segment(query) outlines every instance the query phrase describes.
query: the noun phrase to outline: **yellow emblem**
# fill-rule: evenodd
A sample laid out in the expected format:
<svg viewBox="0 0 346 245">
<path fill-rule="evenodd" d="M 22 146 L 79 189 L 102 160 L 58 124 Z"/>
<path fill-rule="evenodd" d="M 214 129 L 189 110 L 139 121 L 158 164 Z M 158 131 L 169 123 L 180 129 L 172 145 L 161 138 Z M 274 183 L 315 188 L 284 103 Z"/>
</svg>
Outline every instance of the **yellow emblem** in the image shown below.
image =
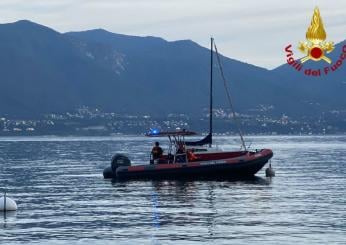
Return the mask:
<svg viewBox="0 0 346 245">
<path fill-rule="evenodd" d="M 326 31 L 325 31 L 318 7 L 314 8 L 314 12 L 311 23 L 306 33 L 306 37 L 307 41 L 299 43 L 299 47 L 298 47 L 300 51 L 307 55 L 301 59 L 302 64 L 308 60 L 318 61 L 323 60 L 330 64 L 332 60 L 324 55 L 333 51 L 334 49 L 334 43 L 332 42 L 325 41 L 327 36 Z"/>
</svg>

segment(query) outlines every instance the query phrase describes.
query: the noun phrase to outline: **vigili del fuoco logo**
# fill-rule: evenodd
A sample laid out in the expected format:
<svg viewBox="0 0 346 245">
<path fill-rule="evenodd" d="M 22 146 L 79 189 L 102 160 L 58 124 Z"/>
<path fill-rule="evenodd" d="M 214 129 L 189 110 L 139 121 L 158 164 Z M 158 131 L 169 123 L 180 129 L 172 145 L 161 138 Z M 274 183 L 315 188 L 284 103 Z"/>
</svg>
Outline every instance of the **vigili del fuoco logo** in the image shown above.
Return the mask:
<svg viewBox="0 0 346 245">
<path fill-rule="evenodd" d="M 346 58 L 346 45 L 342 46 L 342 51 L 337 60 L 333 61 L 328 55 L 333 52 L 334 48 L 334 42 L 331 41 L 327 41 L 327 36 L 320 13 L 319 8 L 315 7 L 311 22 L 306 33 L 306 41 L 299 42 L 298 49 L 305 55 L 303 58 L 296 60 L 293 55 L 292 44 L 289 44 L 285 49 L 287 59 L 287 63 L 298 72 L 303 72 L 305 75 L 319 77 L 323 75 L 327 75 L 332 72 L 334 72 L 341 66 Z M 314 68 L 309 68 L 307 61 L 316 62 L 320 62 L 327 63 L 327 66 L 322 67 L 318 69 Z M 306 67 L 303 66 L 307 63 Z"/>
</svg>

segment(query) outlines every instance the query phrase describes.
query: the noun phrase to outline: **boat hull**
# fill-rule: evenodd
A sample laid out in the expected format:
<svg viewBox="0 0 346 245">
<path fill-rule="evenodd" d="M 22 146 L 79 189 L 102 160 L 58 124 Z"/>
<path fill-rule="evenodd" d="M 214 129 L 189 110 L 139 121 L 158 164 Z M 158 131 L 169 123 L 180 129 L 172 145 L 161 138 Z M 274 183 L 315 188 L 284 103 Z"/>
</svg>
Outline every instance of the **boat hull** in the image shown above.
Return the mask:
<svg viewBox="0 0 346 245">
<path fill-rule="evenodd" d="M 244 178 L 254 176 L 269 160 L 273 155 L 272 150 L 267 149 L 257 152 L 245 154 L 242 156 L 234 158 L 214 160 L 204 161 L 200 161 L 185 163 L 164 164 L 128 166 L 117 167 L 115 173 L 110 166 L 104 170 L 104 178 L 129 179 L 169 179 L 192 178 L 217 178 L 221 177 L 234 178 Z"/>
</svg>

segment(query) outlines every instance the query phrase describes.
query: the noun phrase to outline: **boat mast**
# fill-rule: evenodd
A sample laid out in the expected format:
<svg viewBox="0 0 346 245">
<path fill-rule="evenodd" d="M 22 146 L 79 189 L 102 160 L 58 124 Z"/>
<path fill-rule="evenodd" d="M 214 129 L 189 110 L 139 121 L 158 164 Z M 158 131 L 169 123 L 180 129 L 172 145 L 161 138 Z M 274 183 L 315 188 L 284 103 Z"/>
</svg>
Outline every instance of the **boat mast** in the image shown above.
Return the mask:
<svg viewBox="0 0 346 245">
<path fill-rule="evenodd" d="M 209 134 L 211 138 L 209 145 L 210 148 L 212 145 L 212 135 L 213 119 L 212 121 L 213 115 L 213 51 L 214 41 L 213 37 L 211 37 L 211 41 L 210 56 L 210 100 L 209 117 Z"/>
<path fill-rule="evenodd" d="M 237 127 L 240 138 L 241 139 L 242 147 L 245 151 L 247 150 L 242 132 L 240 126 L 240 125 L 236 116 L 236 113 L 233 104 L 232 100 L 227 83 L 223 70 L 222 65 L 216 44 L 214 43 L 215 51 L 219 68 L 220 74 L 224 83 L 224 85 L 228 100 L 230 107 L 232 111 L 233 118 Z"/>
</svg>

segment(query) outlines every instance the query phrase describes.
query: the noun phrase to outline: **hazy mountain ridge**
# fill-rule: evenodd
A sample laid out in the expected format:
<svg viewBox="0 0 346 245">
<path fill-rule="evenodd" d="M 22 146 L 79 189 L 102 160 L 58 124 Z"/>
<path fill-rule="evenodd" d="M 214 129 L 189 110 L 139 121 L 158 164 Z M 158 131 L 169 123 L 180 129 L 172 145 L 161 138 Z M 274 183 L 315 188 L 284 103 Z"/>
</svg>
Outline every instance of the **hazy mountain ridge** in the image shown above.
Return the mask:
<svg viewBox="0 0 346 245">
<path fill-rule="evenodd" d="M 0 25 L 0 66 L 2 77 L 1 82 L 0 101 L 2 105 L 0 113 L 4 114 L 30 116 L 55 111 L 65 111 L 71 109 L 71 106 L 80 106 L 86 103 L 96 106 L 107 96 L 107 90 L 102 88 L 108 86 L 112 86 L 113 75 L 83 57 L 65 36 L 48 28 L 26 21 L 21 21 L 11 24 Z M 96 96 L 98 92 L 103 92 L 103 97 Z M 96 80 L 100 84 L 95 84 Z"/>
<path fill-rule="evenodd" d="M 208 105 L 209 61 L 209 50 L 189 40 L 169 42 L 157 37 L 139 37 L 116 34 L 100 29 L 81 32 L 71 32 L 62 34 L 43 26 L 27 21 L 21 21 L 14 23 L 0 25 L 0 66 L 2 77 L 0 95 L 0 115 L 21 116 L 40 115 L 51 112 L 67 112 L 84 105 L 121 113 L 145 113 L 163 115 L 173 112 L 200 115 Z M 346 92 L 346 85 L 342 82 L 346 73 L 346 64 L 330 76 L 317 79 L 302 76 L 286 64 L 271 71 L 232 59 L 223 57 L 224 69 L 230 85 L 237 110 L 247 113 L 255 111 L 262 105 L 273 107 L 268 113 L 272 114 L 305 115 L 319 113 L 335 109 L 346 108 L 346 102 L 342 95 Z M 225 105 L 226 101 L 223 86 L 215 65 L 215 101 L 216 107 Z M 345 42 L 338 44 L 332 55 L 337 55 L 339 49 Z"/>
</svg>

